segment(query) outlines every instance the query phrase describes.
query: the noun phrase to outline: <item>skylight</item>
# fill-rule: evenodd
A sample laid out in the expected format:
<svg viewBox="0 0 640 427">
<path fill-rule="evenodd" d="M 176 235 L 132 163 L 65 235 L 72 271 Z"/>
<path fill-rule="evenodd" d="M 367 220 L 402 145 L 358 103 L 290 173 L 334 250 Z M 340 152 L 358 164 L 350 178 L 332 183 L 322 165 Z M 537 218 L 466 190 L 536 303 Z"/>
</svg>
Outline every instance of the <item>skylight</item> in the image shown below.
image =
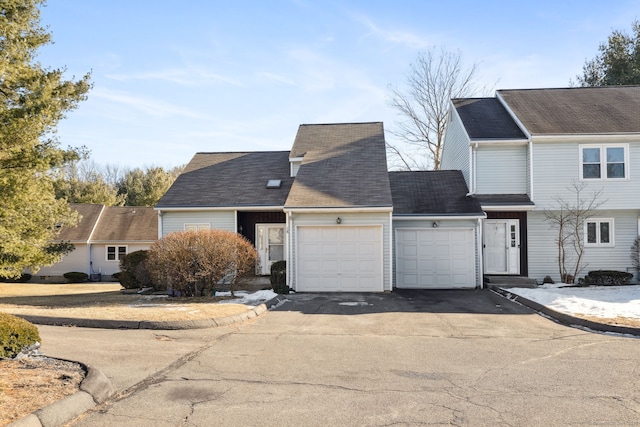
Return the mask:
<svg viewBox="0 0 640 427">
<path fill-rule="evenodd" d="M 282 181 L 279 179 L 271 179 L 273 180 L 268 180 L 267 184 L 267 188 L 270 189 L 276 189 L 281 187 L 281 185 Z"/>
</svg>

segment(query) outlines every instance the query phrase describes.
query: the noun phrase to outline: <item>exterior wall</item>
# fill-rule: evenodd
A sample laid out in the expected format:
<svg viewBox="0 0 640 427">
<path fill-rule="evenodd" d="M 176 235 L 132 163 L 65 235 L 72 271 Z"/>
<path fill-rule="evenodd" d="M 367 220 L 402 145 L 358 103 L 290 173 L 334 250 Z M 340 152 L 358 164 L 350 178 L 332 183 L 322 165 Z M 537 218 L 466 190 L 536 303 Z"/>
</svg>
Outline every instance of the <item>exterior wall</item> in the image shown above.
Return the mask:
<svg viewBox="0 0 640 427">
<path fill-rule="evenodd" d="M 297 267 L 295 263 L 296 245 L 296 227 L 304 225 L 329 226 L 336 226 L 336 220 L 339 216 L 341 220 L 341 225 L 347 226 L 368 225 L 383 225 L 383 286 L 385 291 L 392 291 L 391 272 L 391 234 L 389 217 L 389 213 L 385 212 L 359 213 L 348 213 L 332 212 L 330 213 L 293 213 L 287 227 L 287 234 L 289 249 L 287 264 L 287 274 L 290 278 L 290 287 L 296 288 Z"/>
<path fill-rule="evenodd" d="M 572 183 L 586 183 L 587 187 L 583 191 L 584 198 L 590 198 L 594 191 L 602 190 L 603 194 L 600 200 L 604 202 L 599 208 L 604 209 L 640 209 L 640 197 L 631 197 L 640 193 L 640 171 L 637 167 L 640 159 L 640 141 L 629 143 L 629 179 L 619 181 L 611 180 L 586 180 L 580 181 L 580 144 L 599 143 L 608 142 L 601 140 L 582 140 L 573 142 L 533 142 L 533 189 L 532 200 L 539 209 L 553 209 L 557 204 L 557 197 L 569 201 L 575 198 L 575 192 L 571 190 Z"/>
<path fill-rule="evenodd" d="M 630 259 L 631 247 L 635 238 L 638 234 L 638 220 L 640 216 L 640 210 L 602 210 L 597 212 L 594 218 L 614 218 L 614 247 L 586 247 L 581 265 L 584 267 L 577 277 L 584 277 L 589 271 L 602 269 L 634 272 Z M 556 282 L 560 281 L 557 258 L 558 249 L 556 244 L 557 234 L 557 229 L 552 227 L 545 219 L 544 212 L 538 211 L 528 213 L 528 243 L 529 277 L 533 278 L 540 282 L 547 275 L 551 276 Z M 569 274 L 574 266 L 572 262 L 566 262 Z"/>
<path fill-rule="evenodd" d="M 282 211 L 264 212 L 238 212 L 238 231 L 252 243 L 255 245 L 255 225 L 261 223 L 280 223 L 284 224 L 286 221 L 286 216 Z"/>
<path fill-rule="evenodd" d="M 468 187 L 471 188 L 470 175 L 469 154 L 469 140 L 461 121 L 456 113 L 452 113 L 447 128 L 443 145 L 443 149 L 441 163 L 441 170 L 461 170 Z"/>
<path fill-rule="evenodd" d="M 185 224 L 208 224 L 213 229 L 221 229 L 236 232 L 236 212 L 232 210 L 228 211 L 163 211 L 161 220 L 162 226 L 161 235 L 164 236 L 172 232 L 183 231 Z"/>
<path fill-rule="evenodd" d="M 476 183 L 475 194 L 526 194 L 528 190 L 528 147 L 525 145 L 484 145 L 480 144 L 477 150 L 475 150 Z"/>
<path fill-rule="evenodd" d="M 127 253 L 131 253 L 140 250 L 147 250 L 151 247 L 151 243 L 138 243 L 116 242 L 110 242 L 108 243 L 101 243 L 97 244 L 95 243 L 91 245 L 91 257 L 93 273 L 100 273 L 103 275 L 112 275 L 120 271 L 120 265 L 119 260 L 107 260 L 106 257 L 107 246 L 127 246 Z"/>
<path fill-rule="evenodd" d="M 466 228 L 464 229 L 474 228 L 475 265 L 476 286 L 481 286 L 482 283 L 480 279 L 481 276 L 480 263 L 481 258 L 478 252 L 479 245 L 478 244 L 479 236 L 478 227 L 478 221 L 474 219 L 454 219 L 450 220 L 438 220 L 438 228 Z M 395 233 L 397 228 L 432 228 L 433 224 L 433 220 L 425 219 L 419 219 L 411 220 L 405 219 L 399 220 L 394 217 L 392 228 L 392 244 L 393 254 L 396 254 L 396 238 Z M 394 256 L 392 260 L 393 271 L 396 272 L 396 257 Z M 393 286 L 396 287 L 396 275 L 393 273 Z"/>
<path fill-rule="evenodd" d="M 57 263 L 51 266 L 41 267 L 33 276 L 32 281 L 47 280 L 48 277 L 61 279 L 63 274 L 72 271 L 83 272 L 89 275 L 89 261 L 88 248 L 86 244 L 74 244 L 75 248 L 72 252 L 66 255 Z"/>
</svg>

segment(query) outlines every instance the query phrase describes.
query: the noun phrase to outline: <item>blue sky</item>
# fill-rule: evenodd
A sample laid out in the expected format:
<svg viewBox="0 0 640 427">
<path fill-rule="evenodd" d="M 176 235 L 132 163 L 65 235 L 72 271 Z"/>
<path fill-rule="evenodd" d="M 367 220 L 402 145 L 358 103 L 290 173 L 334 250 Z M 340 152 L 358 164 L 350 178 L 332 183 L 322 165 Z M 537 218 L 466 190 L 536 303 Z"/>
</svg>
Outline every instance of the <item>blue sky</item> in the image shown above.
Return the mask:
<svg viewBox="0 0 640 427">
<path fill-rule="evenodd" d="M 38 60 L 48 68 L 66 67 L 68 79 L 91 71 L 94 85 L 88 99 L 59 124 L 58 135 L 62 146 L 88 146 L 93 162 L 129 168 L 155 166 L 171 167 L 187 163 L 196 151 L 223 151 L 289 150 L 300 123 L 383 121 L 389 131 L 399 117 L 387 104 L 389 83 L 401 87 L 410 64 L 420 52 L 433 46 L 461 52 L 465 65 L 478 64 L 478 85 L 499 88 L 564 87 L 581 72 L 584 61 L 592 58 L 614 28 L 630 32 L 631 22 L 640 16 L 640 0 L 526 1 L 325 1 L 295 0 L 233 1 L 195 0 L 180 2 L 160 0 L 51 0 L 41 13 L 42 23 L 52 31 L 54 44 L 41 48 Z M 393 142 L 395 137 L 387 132 L 386 138 Z"/>
</svg>

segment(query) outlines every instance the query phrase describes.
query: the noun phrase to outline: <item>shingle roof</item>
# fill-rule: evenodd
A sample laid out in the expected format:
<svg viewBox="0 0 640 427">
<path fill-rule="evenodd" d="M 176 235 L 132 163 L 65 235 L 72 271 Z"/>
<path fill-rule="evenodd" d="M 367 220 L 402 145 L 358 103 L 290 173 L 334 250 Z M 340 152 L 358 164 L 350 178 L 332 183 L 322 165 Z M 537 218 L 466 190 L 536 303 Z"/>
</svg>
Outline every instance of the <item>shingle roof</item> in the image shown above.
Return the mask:
<svg viewBox="0 0 640 427">
<path fill-rule="evenodd" d="M 85 242 L 89 239 L 99 217 L 104 205 L 100 204 L 69 204 L 70 208 L 80 214 L 80 221 L 76 227 L 66 227 L 63 225 L 58 236 L 57 235 L 56 240 L 59 240 L 75 242 Z"/>
<path fill-rule="evenodd" d="M 327 124 L 300 125 L 291 153 L 291 157 L 304 157 L 286 202 L 286 207 L 392 207 L 392 202 L 386 163 L 386 149 L 382 122 L 373 123 Z"/>
<path fill-rule="evenodd" d="M 111 206 L 107 206 L 102 214 L 92 237 L 92 241 L 118 241 L 122 242 L 131 241 L 155 241 L 158 237 L 158 215 L 156 210 L 152 207 Z"/>
<path fill-rule="evenodd" d="M 526 137 L 519 127 L 498 99 L 494 98 L 461 98 L 459 99 L 453 99 L 452 102 L 471 140 L 476 140 L 489 139 L 493 140 L 504 139 L 513 140 L 522 139 L 526 140 Z"/>
<path fill-rule="evenodd" d="M 389 176 L 394 208 L 394 215 L 437 215 L 484 216 L 483 212 L 479 203 L 471 197 L 467 197 L 468 189 L 461 171 L 454 170 L 444 170 L 442 171 L 413 171 L 389 172 Z"/>
<path fill-rule="evenodd" d="M 289 192 L 293 178 L 290 177 L 289 152 L 281 151 L 268 152 L 203 153 L 196 153 L 183 172 L 156 205 L 157 208 L 178 207 L 272 206 L 283 206 Z M 281 187 L 276 189 L 267 189 L 267 182 L 274 179 L 281 180 Z"/>
<path fill-rule="evenodd" d="M 496 92 L 507 103 L 509 107 L 532 135 L 593 134 L 640 133 L 640 86 L 609 86 L 605 87 L 545 89 L 511 90 L 500 90 Z"/>
<path fill-rule="evenodd" d="M 473 197 L 484 206 L 534 206 L 534 203 L 530 199 L 528 195 L 524 194 L 483 194 L 481 195 L 474 195 Z"/>
</svg>

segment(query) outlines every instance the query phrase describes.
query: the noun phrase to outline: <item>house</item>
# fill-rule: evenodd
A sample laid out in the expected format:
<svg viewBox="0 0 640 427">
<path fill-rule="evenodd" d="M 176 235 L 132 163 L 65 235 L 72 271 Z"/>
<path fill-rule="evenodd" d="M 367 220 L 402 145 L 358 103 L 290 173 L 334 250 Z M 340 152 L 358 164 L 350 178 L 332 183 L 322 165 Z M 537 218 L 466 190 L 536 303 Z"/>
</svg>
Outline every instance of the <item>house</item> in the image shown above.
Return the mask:
<svg viewBox="0 0 640 427">
<path fill-rule="evenodd" d="M 580 196 L 587 200 L 596 192 L 602 191 L 601 203 L 584 226 L 583 276 L 590 270 L 609 269 L 631 272 L 630 248 L 639 231 L 640 203 L 640 177 L 635 169 L 640 165 L 640 86 L 617 86 L 612 87 L 514 90 L 498 90 L 494 97 L 454 99 L 445 136 L 441 169 L 460 170 L 473 196 L 480 204 L 488 217 L 482 221 L 482 269 L 484 274 L 526 276 L 541 281 L 547 274 L 559 282 L 557 236 L 559 231 L 545 220 L 545 212 L 557 210 L 561 201 L 576 202 L 575 186 L 584 186 Z"/>
<path fill-rule="evenodd" d="M 115 273 L 120 271 L 119 262 L 121 257 L 131 252 L 148 249 L 158 237 L 158 225 L 157 212 L 151 207 L 107 206 L 100 204 L 70 204 L 71 208 L 80 214 L 80 223 L 75 227 L 62 227 L 57 240 L 71 242 L 76 248 L 54 265 L 42 268 L 36 272 L 33 281 L 60 282 L 64 273 L 74 271 L 87 273 L 93 280 L 107 279 Z"/>
<path fill-rule="evenodd" d="M 482 284 L 477 259 L 479 248 L 479 220 L 485 216 L 477 202 L 467 197 L 468 190 L 461 172 L 388 173 L 383 123 L 305 124 L 300 126 L 290 151 L 263 152 L 197 153 L 158 203 L 160 237 L 176 231 L 216 228 L 240 233 L 256 246 L 260 259 L 257 273 L 265 275 L 274 261 L 287 260 L 287 284 L 297 292 L 344 291 L 391 291 L 394 286 L 418 288 L 439 287 L 476 287 Z"/>
</svg>

